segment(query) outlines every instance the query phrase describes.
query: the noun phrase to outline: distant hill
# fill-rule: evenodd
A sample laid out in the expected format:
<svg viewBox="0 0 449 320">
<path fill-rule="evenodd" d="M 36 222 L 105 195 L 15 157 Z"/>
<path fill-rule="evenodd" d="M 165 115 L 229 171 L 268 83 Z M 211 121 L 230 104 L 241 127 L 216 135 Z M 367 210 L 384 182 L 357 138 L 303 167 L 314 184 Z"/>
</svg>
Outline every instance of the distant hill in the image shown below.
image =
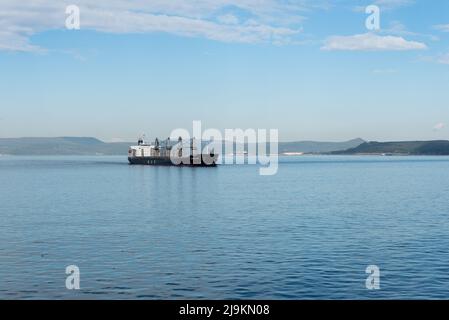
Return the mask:
<svg viewBox="0 0 449 320">
<path fill-rule="evenodd" d="M 131 143 L 106 143 L 95 138 L 87 137 L 59 137 L 55 138 L 0 138 L 0 154 L 17 155 L 94 155 L 98 154 L 105 155 L 120 155 L 127 154 L 128 147 Z"/>
<path fill-rule="evenodd" d="M 449 155 L 449 141 L 443 140 L 436 141 L 413 141 L 391 142 L 366 142 L 356 147 L 341 151 L 332 152 L 332 154 L 346 154 L 350 155 L 357 154 L 394 154 L 417 155 Z"/>
<path fill-rule="evenodd" d="M 279 143 L 279 153 L 295 153 L 299 152 L 306 153 L 327 153 L 340 150 L 345 150 L 356 147 L 366 142 L 362 139 L 358 138 L 344 142 L 325 142 L 307 141 L 289 142 Z"/>
<path fill-rule="evenodd" d="M 311 141 L 283 142 L 279 143 L 278 150 L 279 154 L 288 153 L 308 153 L 331 154 L 345 154 L 349 155 L 358 154 L 393 154 L 416 155 L 449 155 L 449 141 L 414 141 L 392 142 L 366 142 L 361 139 L 354 139 L 346 142 L 319 142 Z M 127 151 L 129 146 L 136 143 L 131 142 L 127 143 L 107 143 L 95 138 L 89 137 L 58 137 L 56 138 L 0 138 L 0 154 L 17 155 L 127 155 Z"/>
<path fill-rule="evenodd" d="M 98 139 L 90 137 L 57 137 L 55 138 L 0 138 L 0 154 L 17 155 L 127 155 L 127 151 L 129 146 L 136 142 L 122 143 L 106 143 Z M 286 153 L 326 153 L 339 150 L 344 150 L 356 147 L 365 142 L 363 139 L 356 139 L 344 142 L 317 142 L 311 141 L 283 142 L 279 143 L 278 150 L 279 154 Z"/>
</svg>

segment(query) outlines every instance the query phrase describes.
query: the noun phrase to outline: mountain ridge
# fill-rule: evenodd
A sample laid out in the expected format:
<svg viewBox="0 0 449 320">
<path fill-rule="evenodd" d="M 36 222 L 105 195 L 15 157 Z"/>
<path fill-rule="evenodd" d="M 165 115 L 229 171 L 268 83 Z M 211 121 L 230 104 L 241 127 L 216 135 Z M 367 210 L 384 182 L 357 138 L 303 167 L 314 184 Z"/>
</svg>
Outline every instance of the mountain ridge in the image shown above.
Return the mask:
<svg viewBox="0 0 449 320">
<path fill-rule="evenodd" d="M 449 141 L 445 140 L 417 141 L 400 141 L 382 142 L 372 141 L 368 142 L 358 138 L 340 142 L 301 141 L 283 142 L 278 142 L 278 154 L 316 154 L 349 155 L 377 154 L 392 155 L 449 155 Z M 94 137 L 66 137 L 34 137 L 12 138 L 0 138 L 0 154 L 7 155 L 126 155 L 129 146 L 135 144 L 135 142 L 105 142 Z M 245 151 L 248 145 L 245 142 Z"/>
<path fill-rule="evenodd" d="M 432 140 L 430 141 L 404 141 L 382 142 L 373 141 L 369 142 L 365 142 L 356 147 L 341 151 L 335 151 L 330 154 L 350 155 L 373 154 L 409 155 L 449 155 L 449 141 L 445 140 Z"/>
<path fill-rule="evenodd" d="M 112 142 L 108 143 L 93 137 L 33 137 L 11 138 L 0 138 L 0 154 L 17 155 L 126 155 L 130 145 L 135 144 L 135 142 Z M 286 153 L 323 153 L 349 149 L 358 146 L 366 141 L 358 138 L 347 141 L 339 142 L 304 141 L 280 142 L 278 146 L 278 150 L 279 154 Z"/>
</svg>

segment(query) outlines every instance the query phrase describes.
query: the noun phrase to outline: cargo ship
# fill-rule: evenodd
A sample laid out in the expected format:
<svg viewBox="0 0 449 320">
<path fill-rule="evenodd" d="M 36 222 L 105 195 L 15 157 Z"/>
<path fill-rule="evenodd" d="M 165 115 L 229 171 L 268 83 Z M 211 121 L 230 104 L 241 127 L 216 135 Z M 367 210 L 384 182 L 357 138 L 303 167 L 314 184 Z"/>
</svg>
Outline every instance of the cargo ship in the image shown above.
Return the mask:
<svg viewBox="0 0 449 320">
<path fill-rule="evenodd" d="M 130 165 L 149 165 L 172 166 L 206 167 L 215 167 L 217 162 L 218 156 L 213 150 L 208 153 L 202 153 L 198 154 L 196 151 L 195 139 L 192 139 L 186 144 L 180 136 L 177 143 L 173 144 L 169 138 L 161 142 L 157 137 L 153 143 L 146 143 L 144 137 L 138 139 L 138 142 L 136 146 L 130 146 L 128 152 L 128 160 Z"/>
</svg>

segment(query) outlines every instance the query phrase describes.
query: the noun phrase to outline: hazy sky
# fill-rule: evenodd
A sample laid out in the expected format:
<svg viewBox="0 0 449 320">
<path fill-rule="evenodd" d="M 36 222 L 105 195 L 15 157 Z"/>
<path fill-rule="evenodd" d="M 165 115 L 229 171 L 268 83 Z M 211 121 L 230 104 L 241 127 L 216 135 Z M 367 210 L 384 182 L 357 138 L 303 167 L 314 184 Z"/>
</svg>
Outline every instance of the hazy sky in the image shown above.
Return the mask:
<svg viewBox="0 0 449 320">
<path fill-rule="evenodd" d="M 175 128 L 191 128 L 193 120 L 201 120 L 204 127 L 223 128 L 278 128 L 281 140 L 344 140 L 358 137 L 375 140 L 449 139 L 449 0 L 374 0 L 370 1 L 254 0 L 206 0 L 194 1 L 168 0 L 128 1 L 122 0 L 100 1 L 77 0 L 63 1 L 40 0 L 30 1 L 0 0 L 0 137 L 47 136 L 94 136 L 109 141 L 133 140 L 144 131 L 148 137 L 166 136 Z M 376 3 L 380 8 L 380 31 L 369 31 L 365 25 L 365 6 Z M 81 29 L 65 30 L 66 4 L 75 4 L 80 7 Z"/>
</svg>

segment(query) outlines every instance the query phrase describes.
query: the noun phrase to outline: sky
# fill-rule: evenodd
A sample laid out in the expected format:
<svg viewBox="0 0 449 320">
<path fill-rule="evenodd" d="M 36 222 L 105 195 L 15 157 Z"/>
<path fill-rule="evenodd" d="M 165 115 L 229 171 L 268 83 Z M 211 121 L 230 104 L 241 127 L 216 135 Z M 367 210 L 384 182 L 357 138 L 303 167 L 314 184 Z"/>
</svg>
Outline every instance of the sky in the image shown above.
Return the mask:
<svg viewBox="0 0 449 320">
<path fill-rule="evenodd" d="M 313 140 L 341 141 L 359 137 L 372 141 L 449 139 L 449 0 L 373 0 L 369 1 L 329 0 L 130 0 L 72 0 L 68 1 L 34 0 L 26 1 L 0 0 L 0 138 L 10 137 L 93 136 L 106 141 L 133 141 L 142 133 L 151 138 L 168 136 L 174 128 L 192 129 L 192 120 L 201 120 L 204 128 L 278 129 L 281 141 Z M 67 29 L 67 5 L 77 5 L 80 10 L 80 29 Z M 371 16 L 364 11 L 369 4 L 379 7 L 380 30 L 368 30 L 366 20 Z"/>
</svg>

